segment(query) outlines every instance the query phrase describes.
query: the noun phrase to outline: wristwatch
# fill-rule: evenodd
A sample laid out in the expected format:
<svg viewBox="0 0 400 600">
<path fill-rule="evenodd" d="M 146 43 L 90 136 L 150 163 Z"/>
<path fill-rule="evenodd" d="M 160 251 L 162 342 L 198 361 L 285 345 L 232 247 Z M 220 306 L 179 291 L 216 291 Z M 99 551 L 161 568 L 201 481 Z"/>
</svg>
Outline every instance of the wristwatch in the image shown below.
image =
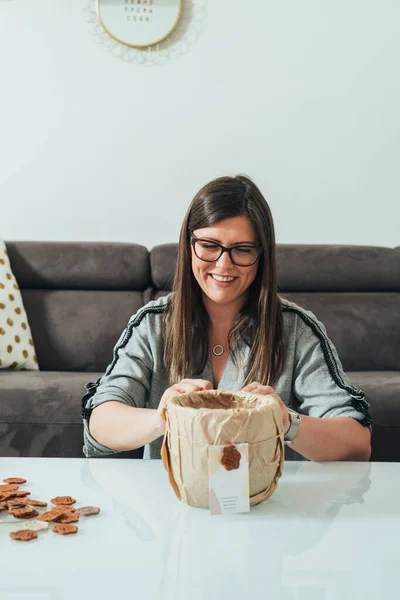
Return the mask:
<svg viewBox="0 0 400 600">
<path fill-rule="evenodd" d="M 288 408 L 288 412 L 290 424 L 289 428 L 284 437 L 284 441 L 285 445 L 289 445 L 293 444 L 293 441 L 298 431 L 299 426 L 301 421 L 301 417 L 300 414 Z"/>
</svg>

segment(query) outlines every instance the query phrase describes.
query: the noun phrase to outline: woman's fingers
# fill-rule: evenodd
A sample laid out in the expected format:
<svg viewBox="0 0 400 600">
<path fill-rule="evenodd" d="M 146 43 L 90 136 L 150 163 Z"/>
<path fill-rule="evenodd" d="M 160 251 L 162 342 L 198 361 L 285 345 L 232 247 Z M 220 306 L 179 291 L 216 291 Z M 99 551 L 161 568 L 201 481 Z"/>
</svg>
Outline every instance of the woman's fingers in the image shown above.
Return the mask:
<svg viewBox="0 0 400 600">
<path fill-rule="evenodd" d="M 281 411 L 283 423 L 284 432 L 286 432 L 289 426 L 289 419 L 287 406 L 284 403 L 278 394 L 275 393 L 274 389 L 270 386 L 264 386 L 257 382 L 252 382 L 252 383 L 244 387 L 241 391 L 263 395 L 268 395 L 279 407 Z"/>
<path fill-rule="evenodd" d="M 164 393 L 161 399 L 160 406 L 163 406 L 169 398 L 171 398 L 178 394 L 181 394 L 200 391 L 206 389 L 212 389 L 212 384 L 209 380 L 195 379 L 184 379 L 167 389 Z"/>
<path fill-rule="evenodd" d="M 210 389 L 212 388 L 212 384 L 210 381 L 201 379 L 190 379 L 188 378 L 183 380 L 175 385 L 189 384 L 191 385 L 198 386 L 197 390 L 198 389 Z"/>
<path fill-rule="evenodd" d="M 171 392 L 175 390 L 181 393 L 195 392 L 200 391 L 205 388 L 200 385 L 189 383 L 180 383 L 178 384 L 177 384 L 171 388 Z"/>
<path fill-rule="evenodd" d="M 257 382 L 252 382 L 240 390 L 246 392 L 257 392 L 264 395 L 270 394 L 274 394 L 274 389 L 270 386 L 264 386 Z"/>
</svg>

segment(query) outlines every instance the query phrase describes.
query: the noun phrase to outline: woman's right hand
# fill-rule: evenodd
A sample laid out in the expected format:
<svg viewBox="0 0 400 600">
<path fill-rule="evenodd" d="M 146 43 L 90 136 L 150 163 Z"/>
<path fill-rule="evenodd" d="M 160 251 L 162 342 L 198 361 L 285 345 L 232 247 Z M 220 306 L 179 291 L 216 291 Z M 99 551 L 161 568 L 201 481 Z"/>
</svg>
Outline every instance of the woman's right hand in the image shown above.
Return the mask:
<svg viewBox="0 0 400 600">
<path fill-rule="evenodd" d="M 177 395 L 186 393 L 191 392 L 195 392 L 212 389 L 212 384 L 209 380 L 195 379 L 191 379 L 183 379 L 179 382 L 168 388 L 164 393 L 161 399 L 157 412 L 158 417 L 162 420 L 165 426 L 165 422 L 162 416 L 163 409 L 166 403 L 169 399 Z"/>
</svg>

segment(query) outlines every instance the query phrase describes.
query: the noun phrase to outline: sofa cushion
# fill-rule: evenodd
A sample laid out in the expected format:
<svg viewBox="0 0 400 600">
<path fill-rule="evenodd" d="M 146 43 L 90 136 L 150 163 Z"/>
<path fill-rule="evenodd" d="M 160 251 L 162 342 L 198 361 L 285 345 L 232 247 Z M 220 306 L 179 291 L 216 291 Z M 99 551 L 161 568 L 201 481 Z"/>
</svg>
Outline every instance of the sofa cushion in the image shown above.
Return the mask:
<svg viewBox="0 0 400 600">
<path fill-rule="evenodd" d="M 376 461 L 400 461 L 400 371 L 383 371 L 381 372 L 352 372 L 348 373 L 352 384 L 362 389 L 371 405 L 369 410 L 372 418 L 372 455 L 371 460 Z"/>
<path fill-rule="evenodd" d="M 46 242 L 24 241 L 7 241 L 6 243 L 11 264 L 16 278 L 21 289 L 27 288 L 40 289 L 123 290 L 144 290 L 149 285 L 150 277 L 149 252 L 144 246 L 132 243 L 98 242 Z"/>
<path fill-rule="evenodd" d="M 276 248 L 276 257 L 279 289 L 282 293 L 291 292 L 361 292 L 400 291 L 400 255 L 395 249 L 382 247 L 345 245 L 278 244 Z M 150 254 L 151 276 L 154 285 L 157 289 L 171 291 L 177 255 L 177 244 L 163 244 L 153 248 Z"/>
<path fill-rule="evenodd" d="M 30 372 L 6 371 L 1 373 L 0 400 L 0 456 L 38 456 L 83 457 L 83 427 L 80 412 L 81 399 L 85 391 L 84 385 L 89 381 L 95 381 L 103 374 L 98 372 L 89 373 L 63 372 Z M 143 448 L 128 452 L 118 453 L 111 457 L 142 458 Z"/>
<path fill-rule="evenodd" d="M 34 337 L 39 364 L 42 370 L 63 371 L 104 371 L 112 359 L 113 348 L 131 317 L 144 303 L 143 292 L 125 291 L 60 290 L 22 290 L 22 294 Z"/>
<path fill-rule="evenodd" d="M 400 322 L 400 293 L 384 292 L 378 293 L 374 292 L 310 293 L 283 293 L 281 296 L 313 312 L 326 328 L 328 336 L 334 344 L 337 350 L 345 371 L 376 371 L 393 370 L 400 371 L 400 339 L 398 328 L 393 325 Z"/>
<path fill-rule="evenodd" d="M 12 270 L 5 243 L 0 239 L 0 369 L 13 369 L 38 370 L 38 363 L 30 326 L 23 302 L 20 290 Z"/>
<path fill-rule="evenodd" d="M 82 423 L 80 412 L 80 401 L 85 392 L 85 384 L 89 381 L 96 381 L 103 373 L 89 373 L 44 371 L 32 372 L 6 371 L 0 374 L 1 379 L 0 394 L 0 418 L 3 422 L 14 423 Z"/>
</svg>

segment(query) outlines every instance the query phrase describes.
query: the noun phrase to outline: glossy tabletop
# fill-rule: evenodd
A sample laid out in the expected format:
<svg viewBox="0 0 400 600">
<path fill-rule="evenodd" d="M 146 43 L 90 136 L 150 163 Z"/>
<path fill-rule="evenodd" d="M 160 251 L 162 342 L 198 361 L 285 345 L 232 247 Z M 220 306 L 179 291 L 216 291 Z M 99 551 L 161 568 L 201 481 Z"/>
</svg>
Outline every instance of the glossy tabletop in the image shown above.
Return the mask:
<svg viewBox="0 0 400 600">
<path fill-rule="evenodd" d="M 92 505 L 101 507 L 100 515 L 80 519 L 77 535 L 58 536 L 50 530 L 39 532 L 37 539 L 27 543 L 11 540 L 9 533 L 18 529 L 18 523 L 4 523 L 12 517 L 0 512 L 0 599 L 5 600 L 146 599 L 203 600 L 330 600 L 334 599 L 395 600 L 400 599 L 400 463 L 331 463 L 287 462 L 276 492 L 271 498 L 248 513 L 225 516 L 211 516 L 207 510 L 189 507 L 176 500 L 160 460 L 0 458 L 0 477 L 24 477 L 32 498 L 48 501 L 57 495 L 70 495 L 77 499 L 77 506 Z"/>
</svg>

